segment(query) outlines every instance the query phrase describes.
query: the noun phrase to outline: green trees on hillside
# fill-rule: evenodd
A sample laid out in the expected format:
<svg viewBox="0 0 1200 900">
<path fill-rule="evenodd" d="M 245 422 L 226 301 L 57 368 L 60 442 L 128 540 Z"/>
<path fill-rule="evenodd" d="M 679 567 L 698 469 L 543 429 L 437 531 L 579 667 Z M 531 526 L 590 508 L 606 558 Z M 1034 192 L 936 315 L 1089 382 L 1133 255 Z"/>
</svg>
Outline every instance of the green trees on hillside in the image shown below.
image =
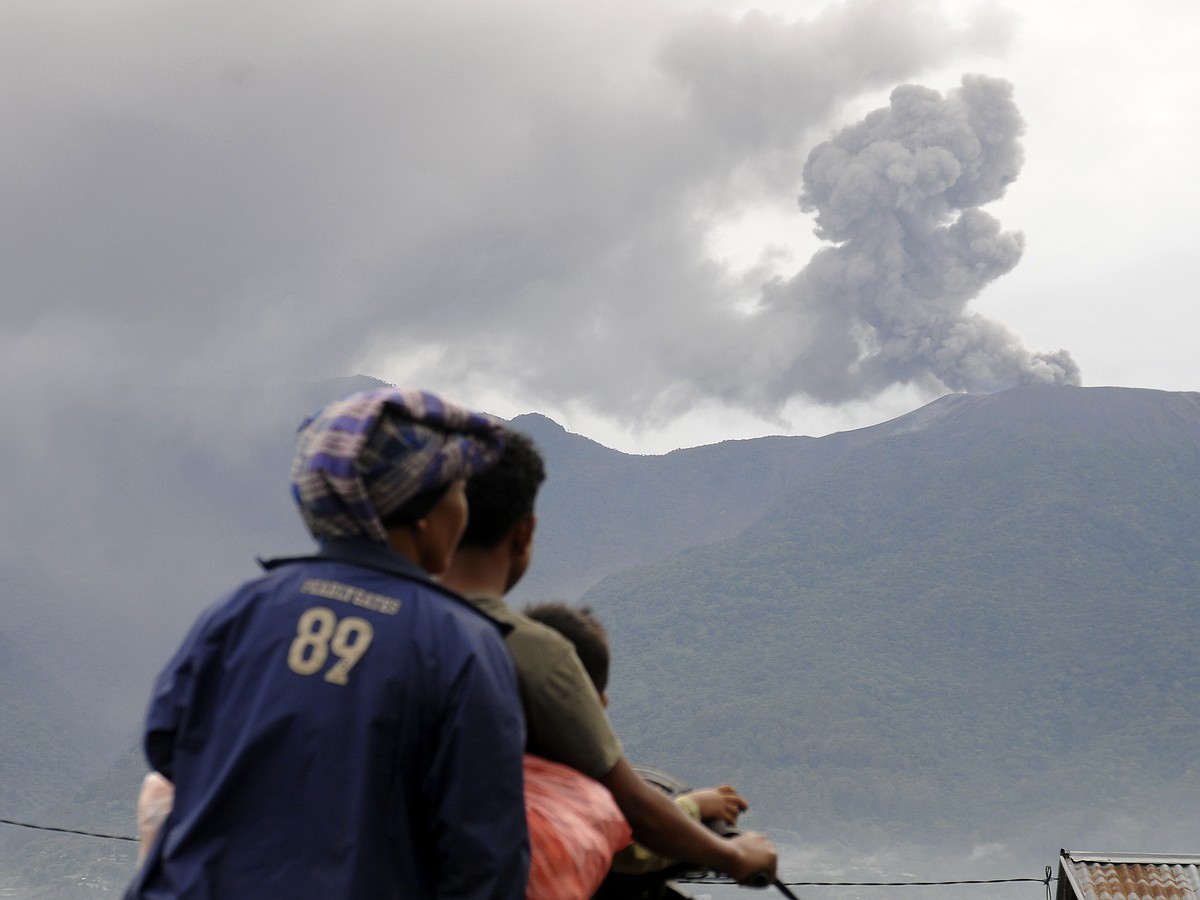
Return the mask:
<svg viewBox="0 0 1200 900">
<path fill-rule="evenodd" d="M 937 841 L 1012 831 L 1064 804 L 1080 813 L 1149 802 L 1194 818 L 1200 805 L 1194 749 L 1200 745 L 1200 505 L 1200 422 L 1183 432 L 1132 433 L 1119 425 L 1059 418 L 1012 429 L 981 426 L 889 436 L 847 454 L 818 478 L 783 498 L 759 522 L 732 540 L 607 579 L 585 597 L 611 625 L 616 659 L 612 711 L 633 756 L 701 782 L 733 776 L 756 804 L 757 821 L 839 837 L 867 835 L 880 826 Z"/>
</svg>

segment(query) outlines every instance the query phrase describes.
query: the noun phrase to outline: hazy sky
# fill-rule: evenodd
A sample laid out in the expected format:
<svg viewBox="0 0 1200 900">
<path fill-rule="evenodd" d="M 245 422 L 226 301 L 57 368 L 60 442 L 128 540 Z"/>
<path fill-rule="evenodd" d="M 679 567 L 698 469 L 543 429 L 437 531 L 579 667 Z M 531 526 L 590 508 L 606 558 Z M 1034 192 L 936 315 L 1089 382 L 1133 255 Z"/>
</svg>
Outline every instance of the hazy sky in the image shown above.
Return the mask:
<svg viewBox="0 0 1200 900">
<path fill-rule="evenodd" d="M 506 416 L 536 410 L 609 445 L 642 453 L 765 433 L 821 434 L 892 418 L 951 390 L 991 390 L 1028 380 L 1200 390 L 1188 216 L 1200 199 L 1194 164 L 1200 6 L 1188 1 L 1015 3 L 866 0 L 755 3 L 618 0 L 600 4 L 482 0 L 442 3 L 215 0 L 8 0 L 1 11 L 0 264 L 0 413 L 34 429 L 38 411 L 130 382 L 282 381 L 358 373 L 434 388 Z"/>
</svg>

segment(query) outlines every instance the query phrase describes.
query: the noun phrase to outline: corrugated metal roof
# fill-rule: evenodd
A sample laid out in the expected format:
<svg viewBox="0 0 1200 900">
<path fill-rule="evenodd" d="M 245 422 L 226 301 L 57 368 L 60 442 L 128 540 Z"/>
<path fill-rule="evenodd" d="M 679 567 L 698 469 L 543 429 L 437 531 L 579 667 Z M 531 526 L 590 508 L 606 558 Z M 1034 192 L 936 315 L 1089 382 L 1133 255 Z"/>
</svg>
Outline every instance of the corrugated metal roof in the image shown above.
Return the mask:
<svg viewBox="0 0 1200 900">
<path fill-rule="evenodd" d="M 1178 855 L 1143 853 L 1095 853 L 1063 850 L 1060 857 L 1058 900 L 1200 900 L 1200 855 Z"/>
</svg>

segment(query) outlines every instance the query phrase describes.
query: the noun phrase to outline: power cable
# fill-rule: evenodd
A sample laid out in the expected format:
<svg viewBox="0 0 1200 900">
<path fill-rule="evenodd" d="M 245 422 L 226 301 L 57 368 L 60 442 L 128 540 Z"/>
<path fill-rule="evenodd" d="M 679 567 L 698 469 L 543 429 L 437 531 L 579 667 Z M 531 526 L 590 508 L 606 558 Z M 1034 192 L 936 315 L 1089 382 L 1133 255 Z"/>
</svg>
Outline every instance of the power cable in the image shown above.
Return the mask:
<svg viewBox="0 0 1200 900">
<path fill-rule="evenodd" d="M 4 824 L 41 831 L 71 834 L 114 840 L 133 842 L 137 842 L 137 838 L 123 835 L 117 835 L 88 831 L 41 825 L 0 818 L 0 824 Z"/>
<path fill-rule="evenodd" d="M 1045 885 L 1049 897 L 1051 882 L 1058 880 L 1053 877 L 1051 867 L 1047 866 L 1045 876 L 1041 878 L 1025 877 L 994 879 L 971 879 L 936 881 L 870 882 L 830 882 L 778 881 L 775 885 L 783 887 L 904 887 L 1007 884 L 1012 883 L 1039 883 Z M 34 824 L 0 817 L 0 823 L 40 831 L 78 835 L 118 841 L 137 842 L 136 837 Z M 736 883 L 727 879 L 678 877 L 671 880 L 686 884 L 721 884 L 728 885 Z"/>
<path fill-rule="evenodd" d="M 1025 877 L 994 879 L 971 879 L 936 881 L 850 882 L 827 882 L 779 881 L 782 885 L 792 887 L 885 887 L 980 885 L 1015 883 L 1039 883 L 1047 886 L 1057 879 L 1052 876 L 1051 868 L 1047 866 L 1045 876 L 1041 878 Z M 715 878 L 690 878 L 685 876 L 672 879 L 680 883 L 699 884 L 735 884 L 732 880 Z"/>
</svg>

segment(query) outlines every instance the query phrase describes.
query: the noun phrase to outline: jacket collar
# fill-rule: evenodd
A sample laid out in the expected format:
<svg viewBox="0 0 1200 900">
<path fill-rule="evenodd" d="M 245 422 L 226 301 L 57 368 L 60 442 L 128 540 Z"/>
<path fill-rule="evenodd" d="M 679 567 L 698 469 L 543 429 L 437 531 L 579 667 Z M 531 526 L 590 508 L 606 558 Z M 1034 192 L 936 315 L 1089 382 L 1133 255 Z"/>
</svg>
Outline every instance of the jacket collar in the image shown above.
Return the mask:
<svg viewBox="0 0 1200 900">
<path fill-rule="evenodd" d="M 257 560 L 266 571 L 291 562 L 319 560 L 342 562 L 436 585 L 429 575 L 415 563 L 381 543 L 358 539 L 341 539 L 321 542 L 316 553 L 309 555 Z"/>
<path fill-rule="evenodd" d="M 464 599 L 461 595 L 435 581 L 420 566 L 383 544 L 363 539 L 340 539 L 321 542 L 316 553 L 304 556 L 258 559 L 259 564 L 268 571 L 289 563 L 318 560 L 345 563 L 386 573 L 422 583 L 476 611 L 497 624 L 503 634 L 512 629 L 512 624 L 505 619 Z"/>
</svg>

